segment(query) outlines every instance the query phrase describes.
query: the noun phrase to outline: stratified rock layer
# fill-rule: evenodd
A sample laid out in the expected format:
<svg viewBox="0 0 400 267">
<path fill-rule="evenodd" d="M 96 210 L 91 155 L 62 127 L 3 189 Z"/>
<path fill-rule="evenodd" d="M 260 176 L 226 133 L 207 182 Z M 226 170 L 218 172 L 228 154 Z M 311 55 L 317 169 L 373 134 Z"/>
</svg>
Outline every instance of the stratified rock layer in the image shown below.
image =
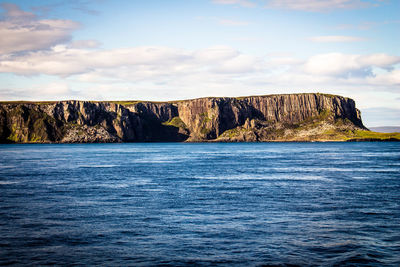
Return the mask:
<svg viewBox="0 0 400 267">
<path fill-rule="evenodd" d="M 346 132 L 364 129 L 359 112 L 356 108 L 353 100 L 345 97 L 315 93 L 241 97 L 237 98 L 219 98 L 211 97 L 163 103 L 138 101 L 128 102 L 111 101 L 107 102 L 77 101 L 43 102 L 4 102 L 0 104 L 0 142 L 7 142 L 143 142 L 188 141 L 292 141 L 342 140 Z"/>
</svg>

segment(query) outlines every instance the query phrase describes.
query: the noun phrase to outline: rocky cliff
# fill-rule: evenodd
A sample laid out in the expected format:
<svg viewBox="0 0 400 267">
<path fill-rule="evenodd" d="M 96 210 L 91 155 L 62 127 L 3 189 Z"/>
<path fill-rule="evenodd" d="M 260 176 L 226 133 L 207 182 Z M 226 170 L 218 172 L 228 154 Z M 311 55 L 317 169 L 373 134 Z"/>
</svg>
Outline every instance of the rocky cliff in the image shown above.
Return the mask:
<svg viewBox="0 0 400 267">
<path fill-rule="evenodd" d="M 107 142 L 217 141 L 301 141 L 344 140 L 354 137 L 357 131 L 367 130 L 362 124 L 360 113 L 356 108 L 353 100 L 345 97 L 315 93 L 308 94 L 296 94 L 255 96 L 235 98 L 221 98 L 211 97 L 188 100 L 167 102 L 121 101 L 100 102 L 86 101 L 36 102 L 0 102 L 0 142 L 6 142 Z"/>
</svg>

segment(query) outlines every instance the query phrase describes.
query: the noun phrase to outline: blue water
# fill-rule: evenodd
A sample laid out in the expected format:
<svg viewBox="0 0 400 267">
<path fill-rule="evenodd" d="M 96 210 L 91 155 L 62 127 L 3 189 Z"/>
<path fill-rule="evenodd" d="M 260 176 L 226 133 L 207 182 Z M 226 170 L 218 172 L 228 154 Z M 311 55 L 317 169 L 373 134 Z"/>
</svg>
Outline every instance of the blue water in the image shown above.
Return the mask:
<svg viewBox="0 0 400 267">
<path fill-rule="evenodd" d="M 0 145 L 0 264 L 27 265 L 66 264 L 119 266 L 190 265 L 257 266 L 261 265 L 372 266 L 400 266 L 400 143 L 253 143 L 219 144 L 154 143 L 150 144 L 82 144 L 32 145 Z"/>
</svg>

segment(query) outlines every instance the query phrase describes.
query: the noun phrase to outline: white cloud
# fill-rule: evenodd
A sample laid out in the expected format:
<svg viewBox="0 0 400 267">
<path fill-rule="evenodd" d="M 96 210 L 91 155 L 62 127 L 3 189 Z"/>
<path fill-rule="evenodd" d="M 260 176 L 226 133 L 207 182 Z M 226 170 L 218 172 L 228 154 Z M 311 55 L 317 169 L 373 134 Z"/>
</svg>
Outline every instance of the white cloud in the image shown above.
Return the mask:
<svg viewBox="0 0 400 267">
<path fill-rule="evenodd" d="M 10 72 L 18 74 L 27 75 L 43 74 L 65 76 L 88 72 L 94 69 L 110 68 L 114 68 L 122 66 L 152 66 L 155 68 L 162 65 L 163 67 L 179 62 L 183 63 L 186 57 L 185 53 L 179 50 L 165 47 L 139 47 L 108 50 L 96 50 L 74 49 L 61 45 L 57 45 L 51 50 L 32 52 L 26 53 L 22 55 L 8 56 L 0 60 L 0 72 Z"/>
<path fill-rule="evenodd" d="M 374 54 L 361 56 L 358 58 L 358 62 L 363 65 L 368 65 L 375 66 L 383 68 L 391 68 L 391 66 L 395 64 L 400 63 L 400 56 L 392 56 L 382 53 L 378 53 L 380 54 Z"/>
<path fill-rule="evenodd" d="M 331 53 L 314 55 L 307 59 L 301 59 L 290 56 L 271 56 L 264 58 L 242 53 L 228 46 L 216 46 L 193 51 L 166 47 L 148 46 L 114 49 L 110 50 L 94 49 L 78 49 L 63 45 L 58 45 L 49 50 L 37 51 L 14 55 L 7 55 L 0 57 L 0 72 L 24 75 L 33 75 L 44 74 L 62 77 L 77 76 L 79 80 L 89 82 L 134 82 L 147 80 L 156 83 L 167 83 L 174 79 L 180 79 L 184 76 L 203 74 L 208 74 L 214 77 L 220 77 L 226 75 L 242 75 L 242 77 L 258 75 L 269 76 L 276 76 L 278 81 L 286 80 L 307 79 L 312 83 L 319 81 L 334 80 L 356 83 L 385 84 L 398 84 L 398 71 L 394 66 L 400 62 L 400 57 L 384 54 L 357 55 L 353 54 Z M 376 72 L 376 67 L 382 71 Z"/>
<path fill-rule="evenodd" d="M 73 98 L 76 94 L 70 87 L 68 83 L 64 81 L 58 81 L 60 82 L 41 83 L 19 88 L 15 88 L 9 89 L 0 88 L 0 98 L 4 99 L 13 100 L 65 100 Z"/>
<path fill-rule="evenodd" d="M 245 7 L 255 7 L 256 5 L 253 1 L 245 0 L 212 0 L 212 2 L 216 4 L 231 5 L 237 5 Z"/>
<path fill-rule="evenodd" d="M 400 86 L 400 70 L 398 69 L 396 69 L 385 73 L 370 77 L 367 78 L 367 81 L 372 84 L 383 86 L 387 86 L 394 85 Z"/>
<path fill-rule="evenodd" d="M 327 11 L 337 9 L 352 9 L 368 7 L 372 5 L 377 5 L 381 0 L 376 0 L 371 3 L 370 1 L 360 0 L 271 0 L 267 1 L 267 8 L 273 8 L 288 9 L 314 12 Z"/>
<path fill-rule="evenodd" d="M 222 63 L 217 66 L 214 70 L 218 72 L 227 73 L 246 73 L 253 72 L 260 68 L 262 66 L 256 57 L 253 56 L 241 54 L 237 56 L 222 62 Z"/>
<path fill-rule="evenodd" d="M 71 32 L 79 27 L 79 24 L 70 20 L 44 19 L 40 20 L 32 13 L 23 11 L 13 4 L 2 4 L 3 9 L 6 11 L 4 15 L 5 20 L 0 21 L 0 42 L 0 55 L 10 53 L 24 51 L 37 50 L 50 48 L 51 46 L 69 41 Z"/>
<path fill-rule="evenodd" d="M 398 66 L 400 57 L 386 54 L 376 54 L 362 55 L 335 53 L 320 54 L 304 59 L 288 54 L 270 54 L 265 57 L 259 57 L 241 52 L 228 46 L 217 46 L 196 50 L 188 50 L 165 47 L 150 46 L 123 48 L 106 50 L 98 48 L 73 48 L 69 45 L 55 45 L 52 49 L 0 56 L 0 72 L 26 76 L 49 75 L 60 83 L 15 90 L 0 90 L 0 96 L 4 99 L 26 98 L 43 100 L 59 98 L 100 99 L 134 99 L 167 100 L 208 96 L 232 96 L 305 91 L 312 92 L 318 91 L 352 96 L 352 92 L 380 90 L 394 94 L 399 93 L 400 73 Z"/>
<path fill-rule="evenodd" d="M 76 49 L 85 48 L 97 48 L 99 47 L 101 43 L 95 40 L 78 40 L 71 42 L 68 46 L 68 47 L 73 48 L 78 48 Z"/>
<path fill-rule="evenodd" d="M 238 51 L 230 47 L 226 46 L 214 46 L 212 47 L 211 47 L 194 51 L 193 55 L 197 61 L 202 62 L 212 62 L 226 60 L 235 57 L 239 55 Z"/>
<path fill-rule="evenodd" d="M 309 38 L 309 39 L 314 42 L 352 42 L 365 41 L 366 39 L 364 38 L 352 36 L 317 36 Z"/>
<path fill-rule="evenodd" d="M 270 57 L 267 61 L 267 63 L 273 66 L 295 66 L 305 62 L 303 60 L 289 56 L 283 55 L 281 56 L 274 56 Z"/>
<path fill-rule="evenodd" d="M 307 73 L 318 75 L 348 76 L 354 75 L 352 76 L 362 75 L 367 76 L 371 75 L 371 67 L 390 68 L 395 64 L 400 62 L 400 57 L 383 54 L 359 55 L 351 55 L 339 53 L 330 53 L 326 54 L 321 54 L 310 57 L 304 65 L 303 70 Z"/>
</svg>

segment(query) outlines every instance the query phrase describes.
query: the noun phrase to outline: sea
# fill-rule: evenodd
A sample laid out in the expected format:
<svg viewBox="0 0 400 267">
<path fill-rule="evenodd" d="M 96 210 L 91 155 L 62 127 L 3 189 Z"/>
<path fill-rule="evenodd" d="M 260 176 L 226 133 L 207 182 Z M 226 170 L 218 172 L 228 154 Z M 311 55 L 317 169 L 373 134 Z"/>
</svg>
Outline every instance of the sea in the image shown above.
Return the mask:
<svg viewBox="0 0 400 267">
<path fill-rule="evenodd" d="M 105 266 L 400 266 L 400 142 L 359 142 L 301 143 L 135 143 L 111 144 L 0 144 L 0 265 L 30 266 L 47 265 Z"/>
</svg>

